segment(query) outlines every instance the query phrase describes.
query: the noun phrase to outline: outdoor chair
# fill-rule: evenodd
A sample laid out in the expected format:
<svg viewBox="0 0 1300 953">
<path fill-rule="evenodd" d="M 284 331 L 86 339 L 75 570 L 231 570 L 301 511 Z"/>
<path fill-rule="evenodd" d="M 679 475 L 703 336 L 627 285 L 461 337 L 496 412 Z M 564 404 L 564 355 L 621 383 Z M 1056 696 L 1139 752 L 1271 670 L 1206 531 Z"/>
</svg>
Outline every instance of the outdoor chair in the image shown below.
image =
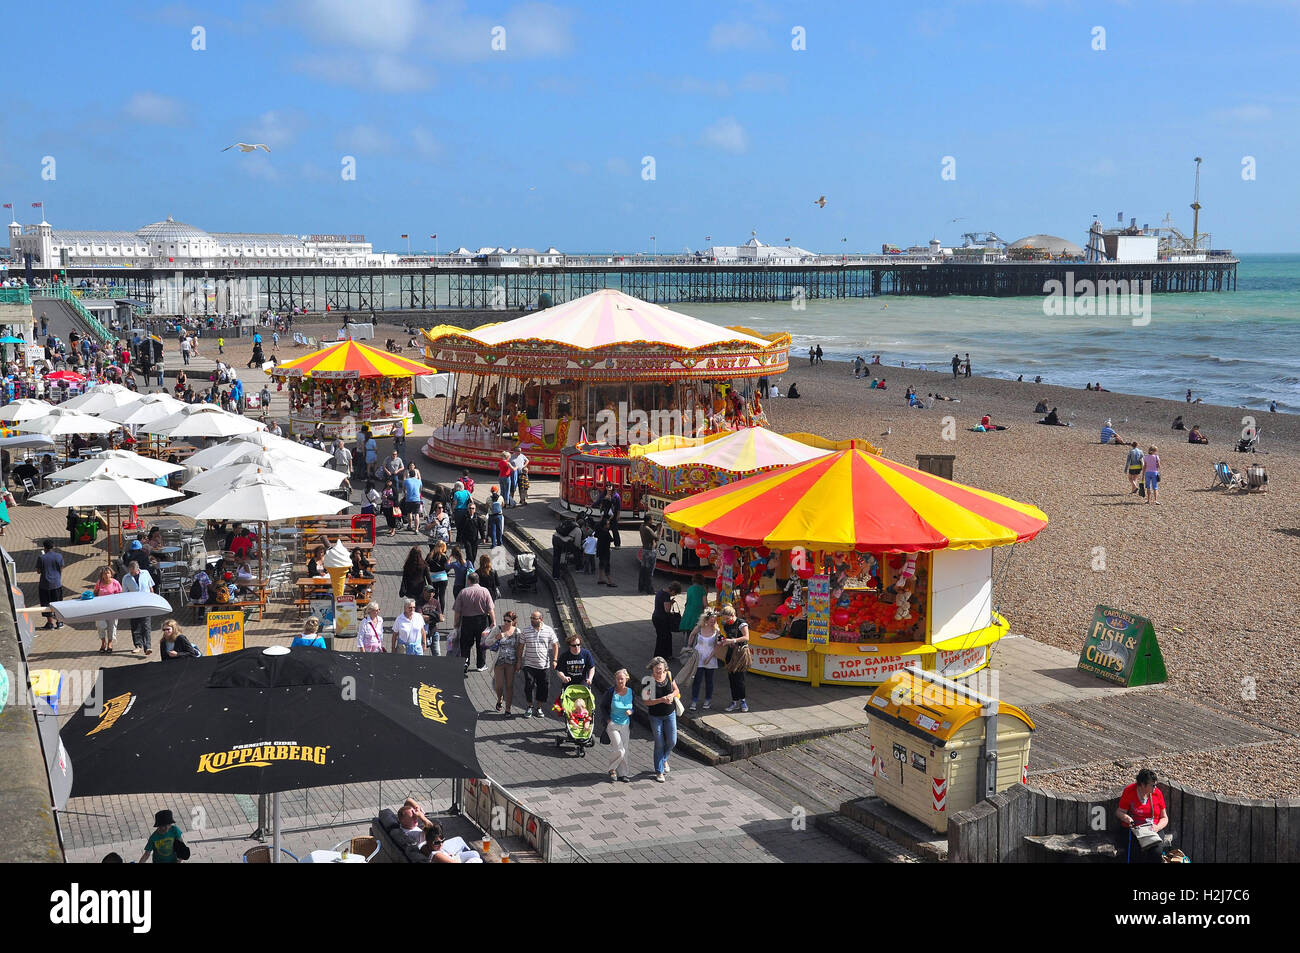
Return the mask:
<svg viewBox="0 0 1300 953">
<path fill-rule="evenodd" d="M 37 492 L 36 488 L 30 479 L 24 478 L 22 481 L 22 485 L 24 492 L 24 503 L 28 502 L 33 494 Z"/>
<path fill-rule="evenodd" d="M 1214 465 L 1214 476 L 1211 489 L 1223 488 L 1228 489 L 1244 489 L 1247 485 L 1241 472 L 1232 468 L 1225 462 L 1220 462 Z"/>
<path fill-rule="evenodd" d="M 333 846 L 332 851 L 339 852 L 346 847 L 349 853 L 363 855 L 367 863 L 371 862 L 380 851 L 380 845 L 378 839 L 373 836 L 357 836 Z"/>
<path fill-rule="evenodd" d="M 243 863 L 272 863 L 273 849 L 270 845 L 260 845 L 249 848 L 245 851 L 242 857 Z M 281 853 L 291 858 L 293 862 L 299 863 L 298 857 L 284 847 L 280 848 Z"/>
</svg>

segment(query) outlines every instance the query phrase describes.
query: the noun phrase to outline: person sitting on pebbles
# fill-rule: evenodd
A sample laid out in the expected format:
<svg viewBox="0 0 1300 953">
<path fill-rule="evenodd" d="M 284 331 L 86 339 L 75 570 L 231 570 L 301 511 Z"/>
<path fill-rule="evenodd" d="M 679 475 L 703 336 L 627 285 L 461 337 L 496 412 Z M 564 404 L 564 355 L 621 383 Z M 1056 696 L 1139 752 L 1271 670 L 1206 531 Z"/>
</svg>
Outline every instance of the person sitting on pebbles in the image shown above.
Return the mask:
<svg viewBox="0 0 1300 953">
<path fill-rule="evenodd" d="M 1209 444 L 1208 437 L 1201 432 L 1198 425 L 1193 425 L 1192 429 L 1188 433 L 1188 442 L 1192 444 Z"/>
</svg>

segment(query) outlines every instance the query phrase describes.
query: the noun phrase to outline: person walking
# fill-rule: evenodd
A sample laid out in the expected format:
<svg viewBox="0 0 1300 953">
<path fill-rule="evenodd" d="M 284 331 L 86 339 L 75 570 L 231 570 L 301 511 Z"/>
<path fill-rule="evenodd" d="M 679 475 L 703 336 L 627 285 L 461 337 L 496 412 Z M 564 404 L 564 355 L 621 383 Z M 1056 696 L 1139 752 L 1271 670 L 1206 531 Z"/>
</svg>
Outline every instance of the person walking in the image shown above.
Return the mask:
<svg viewBox="0 0 1300 953">
<path fill-rule="evenodd" d="M 411 463 L 406 470 L 406 475 L 402 482 L 403 494 L 402 511 L 409 529 L 418 534 L 421 526 L 422 481 L 415 463 Z"/>
<path fill-rule="evenodd" d="M 654 595 L 653 576 L 657 558 L 658 532 L 651 513 L 647 511 L 639 528 L 641 547 L 639 555 L 638 593 Z"/>
<path fill-rule="evenodd" d="M 745 621 L 738 618 L 735 608 L 730 605 L 723 605 L 720 610 L 720 617 L 725 638 L 719 643 L 726 647 L 725 664 L 727 669 L 732 702 L 725 711 L 729 712 L 738 711 L 746 713 L 750 710 L 747 703 L 745 674 L 749 667 L 750 654 L 749 645 L 749 628 Z"/>
<path fill-rule="evenodd" d="M 394 481 L 390 478 L 386 480 L 381 496 L 381 506 L 390 538 L 395 536 L 401 513 L 401 506 Z"/>
<path fill-rule="evenodd" d="M 555 666 L 558 655 L 558 640 L 553 629 L 543 622 L 542 612 L 534 610 L 530 617 L 530 626 L 520 632 L 521 660 L 525 678 L 525 699 L 528 705 L 524 717 L 544 717 L 541 707 L 549 702 L 549 671 Z"/>
<path fill-rule="evenodd" d="M 669 770 L 668 757 L 676 742 L 676 706 L 681 694 L 669 671 L 665 658 L 657 656 L 648 664 L 652 674 L 651 682 L 643 691 L 643 698 L 649 711 L 651 728 L 654 736 L 654 766 L 656 773 L 655 781 L 665 783 L 665 775 Z"/>
<path fill-rule="evenodd" d="M 496 653 L 496 661 L 493 667 L 493 685 L 496 696 L 495 711 L 502 712 L 504 702 L 504 718 L 513 719 L 512 704 L 515 679 L 522 665 L 521 636 L 516 613 L 509 610 L 503 614 L 501 623 L 493 627 L 486 639 L 486 646 L 489 651 Z"/>
<path fill-rule="evenodd" d="M 132 559 L 128 564 L 128 571 L 121 581 L 123 592 L 155 592 L 154 580 L 148 571 L 141 569 L 138 560 Z M 151 653 L 151 619 L 147 617 L 131 619 L 132 638 L 135 645 L 132 653 L 147 656 Z"/>
<path fill-rule="evenodd" d="M 451 522 L 442 502 L 435 502 L 434 511 L 429 521 L 428 526 L 429 535 L 432 540 L 444 542 L 450 546 L 451 540 Z"/>
<path fill-rule="evenodd" d="M 702 573 L 697 573 L 692 576 L 692 581 L 686 592 L 685 603 L 682 612 L 682 619 L 678 630 L 689 634 L 698 622 L 704 610 L 707 598 L 707 586 L 705 578 Z"/>
<path fill-rule="evenodd" d="M 972 375 L 971 361 L 968 351 L 965 356 L 964 369 L 964 376 L 969 379 Z"/>
<path fill-rule="evenodd" d="M 692 684 L 692 700 L 688 710 L 697 711 L 701 683 L 705 688 L 704 710 L 710 710 L 714 686 L 714 678 L 718 663 L 717 649 L 724 636 L 717 624 L 717 613 L 712 609 L 704 609 L 697 624 L 693 628 L 688 637 L 688 644 L 697 654 L 697 662 Z"/>
<path fill-rule="evenodd" d="M 52 539 L 45 539 L 42 544 L 42 552 L 36 559 L 36 566 L 38 573 L 38 595 L 39 605 L 47 607 L 63 598 L 63 587 L 61 575 L 64 567 L 64 559 L 61 553 L 56 551 Z M 57 621 L 51 610 L 42 629 L 62 628 L 64 624 L 61 620 Z"/>
<path fill-rule="evenodd" d="M 613 750 L 613 757 L 607 768 L 610 781 L 631 782 L 628 773 L 628 753 L 630 742 L 630 727 L 634 696 L 628 684 L 630 676 L 626 669 L 620 669 L 614 673 L 614 684 L 602 697 L 597 710 Z"/>
<path fill-rule="evenodd" d="M 556 665 L 557 676 L 563 685 L 580 684 L 591 686 L 595 670 L 595 660 L 590 651 L 582 647 L 581 637 L 574 632 L 567 637 L 567 651 L 557 656 Z"/>
<path fill-rule="evenodd" d="M 148 838 L 139 862 L 143 864 L 151 860 L 155 863 L 177 863 L 189 857 L 189 848 L 183 844 L 183 833 L 175 823 L 172 811 L 162 810 L 155 813 L 154 830 Z"/>
<path fill-rule="evenodd" d="M 218 336 L 218 346 L 219 354 L 224 355 L 224 336 Z"/>
<path fill-rule="evenodd" d="M 180 343 L 180 348 L 183 360 L 183 365 L 187 367 L 190 363 L 191 351 L 192 346 L 189 337 L 182 337 Z"/>
<path fill-rule="evenodd" d="M 508 507 L 512 505 L 514 486 L 514 471 L 510 461 L 511 455 L 509 451 L 502 450 L 500 454 L 500 458 L 497 462 L 498 479 L 505 506 Z"/>
<path fill-rule="evenodd" d="M 366 607 L 364 616 L 358 627 L 358 647 L 361 652 L 372 653 L 384 653 L 383 639 L 384 621 L 380 613 L 380 606 L 378 602 L 372 601 Z"/>
<path fill-rule="evenodd" d="M 398 596 L 405 598 L 416 598 L 421 594 L 428 580 L 428 567 L 421 546 L 413 546 L 409 551 L 402 568 L 402 573 Z"/>
<path fill-rule="evenodd" d="M 672 632 L 680 621 L 675 610 L 674 597 L 682 592 L 679 582 L 673 581 L 655 594 L 652 621 L 656 634 L 655 655 L 659 657 L 669 657 L 672 653 Z"/>
<path fill-rule="evenodd" d="M 447 566 L 447 571 L 451 574 L 452 588 L 452 599 L 455 600 L 466 585 L 466 579 L 473 566 L 465 558 L 460 548 L 456 546 L 451 548 L 451 554 Z"/>
<path fill-rule="evenodd" d="M 477 662 L 476 671 L 486 672 L 483 644 L 483 633 L 495 624 L 495 605 L 490 592 L 480 584 L 477 572 L 469 572 L 466 578 L 467 586 L 456 596 L 453 606 L 453 624 L 459 633 L 461 655 L 465 660 L 464 672 L 468 673 L 471 666 L 471 651 L 476 657 Z"/>
<path fill-rule="evenodd" d="M 491 556 L 485 553 L 479 557 L 476 569 L 480 584 L 489 591 L 495 601 L 500 599 L 500 579 L 497 571 L 493 568 Z"/>
<path fill-rule="evenodd" d="M 962 361 L 959 354 L 955 353 L 951 361 L 952 371 L 952 375 L 954 379 L 958 378 L 962 365 Z"/>
<path fill-rule="evenodd" d="M 526 505 L 526 468 L 529 462 L 528 458 L 524 454 L 520 446 L 516 445 L 510 454 L 509 461 L 512 471 L 512 489 L 517 493 L 519 500 L 511 505 Z"/>
<path fill-rule="evenodd" d="M 1126 457 L 1126 470 L 1133 495 L 1141 491 L 1144 468 L 1144 455 L 1136 441 L 1132 441 Z"/>
<path fill-rule="evenodd" d="M 97 580 L 93 590 L 95 597 L 114 594 L 122 592 L 122 586 L 116 579 L 110 567 L 102 567 L 99 572 Z M 100 636 L 101 644 L 99 652 L 106 654 L 111 653 L 117 630 L 117 618 L 103 620 L 97 620 L 95 624 Z"/>
<path fill-rule="evenodd" d="M 487 507 L 488 544 L 492 549 L 502 546 L 504 523 L 504 517 L 503 512 L 504 504 L 496 486 L 491 489 Z"/>
<path fill-rule="evenodd" d="M 1160 502 L 1157 498 L 1160 473 L 1160 462 L 1156 445 L 1151 445 L 1143 458 L 1144 480 L 1144 485 L 1146 492 L 1146 500 L 1148 504 L 1154 503 L 1160 506 Z"/>
<path fill-rule="evenodd" d="M 427 572 L 426 577 L 427 585 L 434 591 L 441 613 L 445 613 L 446 607 L 446 592 L 449 575 L 448 568 L 450 561 L 448 555 L 448 543 L 444 540 L 438 539 L 433 545 L 426 561 Z"/>
<path fill-rule="evenodd" d="M 405 598 L 402 612 L 394 620 L 392 626 L 392 646 L 391 651 L 395 654 L 415 655 L 419 656 L 423 655 L 427 634 L 427 624 L 425 618 L 416 610 L 416 602 L 414 598 Z"/>
<path fill-rule="evenodd" d="M 611 547 L 613 540 L 613 535 L 610 530 L 608 518 L 602 518 L 594 534 L 597 542 L 596 551 L 598 570 L 598 577 L 597 584 L 617 588 L 617 584 L 612 581 L 611 564 Z"/>
<path fill-rule="evenodd" d="M 619 531 L 619 522 L 622 504 L 622 497 L 618 490 L 612 482 L 607 482 L 605 487 L 604 494 L 600 503 L 600 509 L 603 516 L 608 519 L 614 547 L 621 548 L 621 539 Z"/>
<path fill-rule="evenodd" d="M 471 563 L 478 559 L 478 548 L 483 539 L 485 528 L 484 521 L 478 512 L 477 504 L 471 500 L 465 509 L 464 522 L 464 532 L 460 540 Z"/>
</svg>

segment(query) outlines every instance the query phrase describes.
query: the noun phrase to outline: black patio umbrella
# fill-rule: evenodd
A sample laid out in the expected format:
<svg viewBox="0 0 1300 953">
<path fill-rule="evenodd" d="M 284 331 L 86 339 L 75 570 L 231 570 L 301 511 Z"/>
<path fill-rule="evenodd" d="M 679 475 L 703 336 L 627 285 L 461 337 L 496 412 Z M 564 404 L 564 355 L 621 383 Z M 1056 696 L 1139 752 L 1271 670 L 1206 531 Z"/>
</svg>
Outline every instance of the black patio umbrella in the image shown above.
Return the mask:
<svg viewBox="0 0 1300 953">
<path fill-rule="evenodd" d="M 155 792 L 274 794 L 276 859 L 279 855 L 278 794 L 284 790 L 407 777 L 463 778 L 483 776 L 474 749 L 476 711 L 466 695 L 460 659 L 373 653 L 345 653 L 306 647 L 288 649 L 276 646 L 202 658 L 106 669 L 99 688 L 60 732 L 73 769 L 72 797 Z"/>
</svg>

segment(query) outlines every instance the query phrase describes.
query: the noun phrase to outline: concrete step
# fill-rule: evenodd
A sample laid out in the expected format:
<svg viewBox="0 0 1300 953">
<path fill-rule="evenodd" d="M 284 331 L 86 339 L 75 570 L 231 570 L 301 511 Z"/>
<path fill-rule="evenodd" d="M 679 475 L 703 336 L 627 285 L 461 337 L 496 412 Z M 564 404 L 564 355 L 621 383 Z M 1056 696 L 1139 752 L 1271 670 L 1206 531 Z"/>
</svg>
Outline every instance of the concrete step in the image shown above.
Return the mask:
<svg viewBox="0 0 1300 953">
<path fill-rule="evenodd" d="M 924 863 L 927 859 L 910 851 L 868 827 L 840 814 L 821 814 L 814 818 L 817 828 L 845 846 L 874 861 L 885 863 Z"/>
<path fill-rule="evenodd" d="M 902 850 L 916 855 L 926 862 L 946 862 L 948 857 L 948 843 L 946 834 L 937 834 L 926 825 L 875 796 L 869 796 L 845 802 L 839 808 L 840 815 L 874 831 L 897 845 Z"/>
</svg>

